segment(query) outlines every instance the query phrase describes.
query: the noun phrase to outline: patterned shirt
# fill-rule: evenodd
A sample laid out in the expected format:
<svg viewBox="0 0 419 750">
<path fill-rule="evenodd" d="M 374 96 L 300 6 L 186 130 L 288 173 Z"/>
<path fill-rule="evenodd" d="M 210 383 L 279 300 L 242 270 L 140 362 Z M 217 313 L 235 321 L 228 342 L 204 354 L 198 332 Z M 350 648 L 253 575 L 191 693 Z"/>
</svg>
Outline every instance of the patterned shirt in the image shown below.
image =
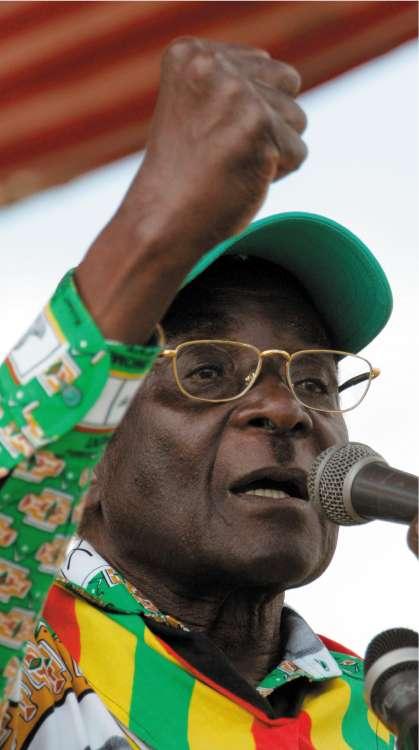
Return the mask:
<svg viewBox="0 0 419 750">
<path fill-rule="evenodd" d="M 281 662 L 254 688 L 244 681 L 210 639 L 160 611 L 81 539 L 73 543 L 63 563 L 63 558 L 77 524 L 94 468 L 159 352 L 158 346 L 127 346 L 105 340 L 79 297 L 70 272 L 63 280 L 47 306 L 0 367 L 0 689 L 3 696 L 0 747 L 10 750 L 92 750 L 137 747 L 158 750 L 333 750 L 379 750 L 395 746 L 388 732 L 367 709 L 363 699 L 362 662 L 348 650 L 316 636 L 300 616 L 285 607 L 282 622 L 284 649 Z"/>
</svg>

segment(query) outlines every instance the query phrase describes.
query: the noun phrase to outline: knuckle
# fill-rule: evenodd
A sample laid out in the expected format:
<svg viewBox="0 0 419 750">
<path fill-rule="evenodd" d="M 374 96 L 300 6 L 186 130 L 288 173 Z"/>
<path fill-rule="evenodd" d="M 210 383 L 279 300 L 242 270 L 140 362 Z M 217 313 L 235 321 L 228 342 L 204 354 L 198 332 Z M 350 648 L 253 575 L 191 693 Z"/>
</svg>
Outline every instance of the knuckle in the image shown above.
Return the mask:
<svg viewBox="0 0 419 750">
<path fill-rule="evenodd" d="M 201 44 L 200 40 L 194 37 L 182 36 L 174 39 L 165 50 L 163 54 L 162 61 L 163 65 L 170 65 L 187 61 L 192 56 L 201 48 Z"/>
<path fill-rule="evenodd" d="M 187 62 L 185 74 L 190 80 L 199 81 L 207 80 L 213 76 L 216 68 L 216 64 L 214 56 L 209 49 L 200 48 L 195 50 L 193 54 L 189 58 Z"/>
</svg>

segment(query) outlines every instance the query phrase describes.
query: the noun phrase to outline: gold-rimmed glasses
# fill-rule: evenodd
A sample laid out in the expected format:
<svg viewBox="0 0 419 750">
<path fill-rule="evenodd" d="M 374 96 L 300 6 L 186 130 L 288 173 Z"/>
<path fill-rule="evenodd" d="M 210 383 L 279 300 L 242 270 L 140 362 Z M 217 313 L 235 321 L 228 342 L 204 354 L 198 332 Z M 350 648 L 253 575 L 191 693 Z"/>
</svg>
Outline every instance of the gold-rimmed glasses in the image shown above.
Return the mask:
<svg viewBox="0 0 419 750">
<path fill-rule="evenodd" d="M 171 359 L 175 381 L 180 391 L 188 398 L 214 403 L 219 403 L 236 400 L 245 394 L 255 383 L 262 369 L 264 360 L 270 357 L 280 357 L 282 362 L 278 373 L 294 396 L 303 406 L 316 411 L 332 413 L 342 413 L 354 409 L 365 398 L 372 380 L 380 374 L 379 368 L 375 368 L 364 358 L 345 351 L 325 349 L 307 349 L 290 353 L 284 350 L 272 349 L 261 351 L 251 344 L 221 339 L 203 339 L 181 343 L 174 349 L 165 349 L 159 356 Z"/>
</svg>

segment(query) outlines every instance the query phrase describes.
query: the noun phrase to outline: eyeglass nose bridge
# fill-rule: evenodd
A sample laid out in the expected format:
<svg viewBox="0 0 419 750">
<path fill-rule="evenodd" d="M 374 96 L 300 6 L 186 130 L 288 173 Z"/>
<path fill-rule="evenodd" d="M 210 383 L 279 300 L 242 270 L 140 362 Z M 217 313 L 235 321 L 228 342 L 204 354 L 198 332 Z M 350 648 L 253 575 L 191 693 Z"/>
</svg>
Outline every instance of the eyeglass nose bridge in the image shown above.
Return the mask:
<svg viewBox="0 0 419 750">
<path fill-rule="evenodd" d="M 263 351 L 259 351 L 259 364 L 256 375 L 252 382 L 253 386 L 257 380 L 262 372 L 264 358 L 265 359 L 269 358 L 267 357 L 280 356 L 285 362 L 285 373 L 284 384 L 292 391 L 292 387 L 290 382 L 289 371 L 289 364 L 292 358 L 289 352 L 285 350 L 272 349 L 268 349 Z"/>
<path fill-rule="evenodd" d="M 270 349 L 259 352 L 260 353 L 260 357 L 262 360 L 267 357 L 278 355 L 281 356 L 288 362 L 292 359 L 290 353 L 284 350 Z"/>
</svg>

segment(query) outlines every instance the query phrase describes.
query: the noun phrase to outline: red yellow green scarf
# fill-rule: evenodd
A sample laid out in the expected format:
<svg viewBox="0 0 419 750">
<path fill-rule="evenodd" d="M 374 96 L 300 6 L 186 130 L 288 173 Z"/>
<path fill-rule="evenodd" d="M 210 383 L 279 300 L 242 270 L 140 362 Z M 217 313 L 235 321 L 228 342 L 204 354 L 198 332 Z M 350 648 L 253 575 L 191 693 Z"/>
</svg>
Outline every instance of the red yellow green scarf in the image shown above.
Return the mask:
<svg viewBox="0 0 419 750">
<path fill-rule="evenodd" d="M 90 577 L 84 585 L 56 583 L 51 589 L 44 612 L 46 619 L 78 664 L 85 677 L 111 713 L 131 735 L 142 740 L 154 750 L 382 750 L 394 747 L 393 740 L 363 702 L 362 662 L 332 642 L 325 641 L 342 672 L 342 676 L 318 682 L 314 690 L 308 694 L 297 717 L 270 719 L 258 708 L 237 697 L 199 672 L 147 627 L 145 614 L 164 619 L 149 601 L 141 606 L 131 586 L 122 586 L 119 575 L 109 568 Z M 171 618 L 173 625 L 181 625 Z"/>
</svg>

